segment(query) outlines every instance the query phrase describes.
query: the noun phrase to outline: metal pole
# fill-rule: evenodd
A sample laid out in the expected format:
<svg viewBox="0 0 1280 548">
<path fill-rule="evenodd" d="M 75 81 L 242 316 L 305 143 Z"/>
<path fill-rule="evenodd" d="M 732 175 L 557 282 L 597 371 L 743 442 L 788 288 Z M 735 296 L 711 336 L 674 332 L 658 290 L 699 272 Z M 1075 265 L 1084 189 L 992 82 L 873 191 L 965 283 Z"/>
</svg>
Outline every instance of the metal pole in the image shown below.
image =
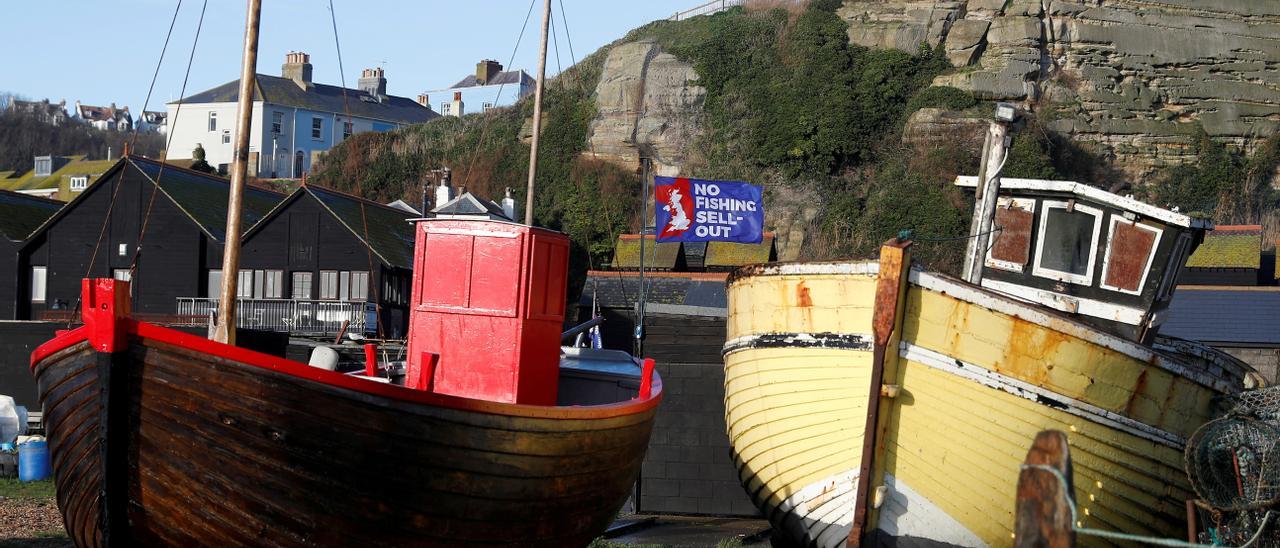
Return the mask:
<svg viewBox="0 0 1280 548">
<path fill-rule="evenodd" d="M 642 356 L 643 350 L 645 303 L 645 259 L 648 219 L 648 192 L 651 167 L 651 159 L 642 157 L 642 190 L 641 194 L 642 206 L 642 214 L 640 232 L 640 244 L 639 271 L 637 301 L 635 307 L 634 352 L 635 356 Z"/>
<path fill-rule="evenodd" d="M 534 221 L 534 191 L 541 124 L 542 107 L 549 28 L 551 12 L 551 0 L 545 0 L 544 3 L 538 71 L 535 89 L 535 98 L 533 120 L 533 131 L 531 145 L 529 171 L 526 195 L 525 224 L 532 226 Z"/>
<path fill-rule="evenodd" d="M 968 234 L 977 234 L 981 223 L 984 190 L 990 152 L 992 145 L 992 133 L 989 128 L 984 135 L 984 141 L 980 159 L 980 165 L 978 175 L 978 182 L 975 188 L 975 205 Z M 977 245 L 974 238 L 968 238 L 961 277 L 966 281 L 973 282 L 974 257 L 976 253 Z"/>
<path fill-rule="evenodd" d="M 218 321 L 214 334 L 214 340 L 227 344 L 235 345 L 236 306 L 240 241 L 241 205 L 247 167 L 255 79 L 261 6 L 261 0 L 248 0 L 238 104 L 238 118 L 236 124 L 236 138 L 231 175 L 222 273 L 223 271 Z"/>
<path fill-rule="evenodd" d="M 1008 123 L 994 121 L 990 124 L 979 174 L 979 183 L 976 191 L 975 216 L 971 225 L 973 237 L 969 241 L 968 252 L 966 256 L 964 277 L 969 283 L 980 284 L 987 250 L 989 246 L 997 205 L 1001 171 L 1007 151 L 1007 143 Z"/>
</svg>

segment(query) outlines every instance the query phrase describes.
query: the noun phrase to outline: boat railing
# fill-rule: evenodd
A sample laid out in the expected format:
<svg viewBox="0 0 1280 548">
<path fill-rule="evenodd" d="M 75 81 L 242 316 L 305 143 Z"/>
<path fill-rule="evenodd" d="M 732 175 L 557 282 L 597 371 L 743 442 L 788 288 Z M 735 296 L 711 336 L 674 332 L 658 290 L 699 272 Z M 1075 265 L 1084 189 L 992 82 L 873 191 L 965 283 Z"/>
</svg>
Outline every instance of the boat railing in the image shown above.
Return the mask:
<svg viewBox="0 0 1280 548">
<path fill-rule="evenodd" d="M 236 310 L 237 327 L 262 330 L 314 335 L 335 335 L 343 331 L 358 333 L 373 332 L 376 328 L 376 307 L 374 303 L 359 301 L 355 302 L 322 300 L 280 299 L 238 299 Z M 178 297 L 176 308 L 178 324 L 206 327 L 217 314 L 218 300 L 214 298 Z"/>
<path fill-rule="evenodd" d="M 677 12 L 667 19 L 673 21 L 679 21 L 702 15 L 708 15 L 720 12 L 733 7 L 742 5 L 746 0 L 713 0 L 684 11 Z"/>
</svg>

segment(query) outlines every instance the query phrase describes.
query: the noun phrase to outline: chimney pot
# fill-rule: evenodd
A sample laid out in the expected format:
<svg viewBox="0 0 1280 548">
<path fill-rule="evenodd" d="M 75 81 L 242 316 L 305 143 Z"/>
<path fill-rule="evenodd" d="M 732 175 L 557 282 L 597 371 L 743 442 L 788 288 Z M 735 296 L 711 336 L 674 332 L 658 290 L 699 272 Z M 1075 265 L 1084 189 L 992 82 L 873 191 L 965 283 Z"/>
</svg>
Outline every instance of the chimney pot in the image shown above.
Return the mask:
<svg viewBox="0 0 1280 548">
<path fill-rule="evenodd" d="M 430 104 L 429 95 L 424 93 L 425 94 L 419 94 L 417 98 L 417 103 L 425 107 L 430 108 Z"/>
<path fill-rule="evenodd" d="M 387 82 L 384 71 L 381 67 L 363 69 L 361 77 L 358 81 L 358 88 L 363 91 L 380 99 L 387 95 Z"/>
<path fill-rule="evenodd" d="M 479 85 L 488 85 L 502 70 L 502 65 L 496 61 L 485 59 L 476 64 L 476 80 Z"/>
<path fill-rule="evenodd" d="M 303 52 L 291 52 L 286 54 L 286 61 L 282 68 L 282 77 L 292 80 L 300 87 L 304 89 L 308 89 L 313 86 L 312 81 L 312 75 L 313 69 L 309 59 L 309 55 Z"/>
</svg>

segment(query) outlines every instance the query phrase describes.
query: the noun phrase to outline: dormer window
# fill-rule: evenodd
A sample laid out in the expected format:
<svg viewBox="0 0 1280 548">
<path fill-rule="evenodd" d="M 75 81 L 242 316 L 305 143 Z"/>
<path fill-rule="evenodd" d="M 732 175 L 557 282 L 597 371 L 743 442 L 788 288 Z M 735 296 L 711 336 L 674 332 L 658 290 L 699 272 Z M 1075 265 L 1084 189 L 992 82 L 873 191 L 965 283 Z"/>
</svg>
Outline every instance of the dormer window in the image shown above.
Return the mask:
<svg viewBox="0 0 1280 548">
<path fill-rule="evenodd" d="M 1040 277 L 1081 285 L 1090 285 L 1093 276 L 1097 241 L 1102 219 L 1102 210 L 1078 204 L 1073 201 L 1045 201 L 1039 227 L 1039 234 L 1033 275 Z"/>
<path fill-rule="evenodd" d="M 46 156 L 35 158 L 35 167 L 34 165 L 35 176 L 40 177 L 46 177 L 52 174 L 52 157 Z"/>
<path fill-rule="evenodd" d="M 87 187 L 88 183 L 88 175 L 80 175 L 70 177 L 69 187 L 71 191 L 76 192 L 84 191 Z"/>
</svg>

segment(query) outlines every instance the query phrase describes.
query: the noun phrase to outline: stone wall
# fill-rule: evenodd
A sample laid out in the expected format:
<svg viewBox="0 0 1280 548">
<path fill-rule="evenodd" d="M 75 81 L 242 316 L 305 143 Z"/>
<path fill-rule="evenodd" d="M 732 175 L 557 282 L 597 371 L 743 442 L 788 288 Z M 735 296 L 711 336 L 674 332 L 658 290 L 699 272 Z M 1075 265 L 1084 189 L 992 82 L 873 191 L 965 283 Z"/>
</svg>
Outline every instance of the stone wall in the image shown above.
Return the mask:
<svg viewBox="0 0 1280 548">
<path fill-rule="evenodd" d="M 912 0 L 908 1 L 846 0 L 839 13 L 849 24 L 850 41 L 867 46 L 916 51 L 921 43 L 944 47 L 949 60 L 962 69 L 940 77 L 933 83 L 969 90 L 981 99 L 1017 101 L 1040 114 L 1050 127 L 1082 141 L 1096 142 L 1102 155 L 1135 179 L 1149 174 L 1156 168 L 1190 160 L 1190 126 L 1198 122 L 1213 137 L 1248 151 L 1276 129 L 1280 119 L 1280 11 L 1280 2 L 1247 0 Z"/>
</svg>

